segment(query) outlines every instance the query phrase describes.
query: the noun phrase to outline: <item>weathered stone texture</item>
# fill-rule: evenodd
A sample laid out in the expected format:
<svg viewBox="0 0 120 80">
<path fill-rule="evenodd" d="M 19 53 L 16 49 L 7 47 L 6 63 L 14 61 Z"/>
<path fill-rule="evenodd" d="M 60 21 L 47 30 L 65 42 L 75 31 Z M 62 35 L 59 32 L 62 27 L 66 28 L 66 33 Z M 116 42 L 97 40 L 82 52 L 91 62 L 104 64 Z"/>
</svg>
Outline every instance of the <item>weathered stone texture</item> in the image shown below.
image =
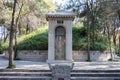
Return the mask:
<svg viewBox="0 0 120 80">
<path fill-rule="evenodd" d="M 61 64 L 57 65 L 52 66 L 50 63 L 49 66 L 52 72 L 52 80 L 70 80 L 71 78 L 71 71 L 74 65 L 74 62 L 71 66 L 69 65 L 59 65 Z"/>
</svg>

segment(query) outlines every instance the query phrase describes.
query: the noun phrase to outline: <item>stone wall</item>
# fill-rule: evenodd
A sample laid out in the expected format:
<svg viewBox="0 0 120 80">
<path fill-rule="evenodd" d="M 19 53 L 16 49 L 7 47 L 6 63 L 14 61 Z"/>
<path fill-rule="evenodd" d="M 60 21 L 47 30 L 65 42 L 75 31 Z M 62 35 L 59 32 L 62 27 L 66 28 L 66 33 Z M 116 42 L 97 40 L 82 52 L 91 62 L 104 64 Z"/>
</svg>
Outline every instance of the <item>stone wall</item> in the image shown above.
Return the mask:
<svg viewBox="0 0 120 80">
<path fill-rule="evenodd" d="M 91 51 L 90 53 L 90 57 L 91 61 L 108 61 L 111 57 L 111 53 L 109 52 L 103 52 L 95 51 Z"/>
<path fill-rule="evenodd" d="M 73 60 L 76 61 L 87 61 L 88 55 L 87 57 L 87 52 L 85 51 L 73 51 Z"/>
<path fill-rule="evenodd" d="M 111 56 L 110 52 L 106 52 L 94 51 L 90 51 L 90 60 L 93 61 L 108 61 L 111 57 Z M 74 61 L 87 61 L 88 59 L 87 51 L 73 51 L 73 57 Z"/>
<path fill-rule="evenodd" d="M 43 51 L 33 50 L 34 51 L 30 50 L 20 50 L 22 51 L 18 51 L 17 58 L 23 60 L 34 61 L 38 61 L 45 62 L 46 61 L 48 56 L 47 55 L 47 51 Z M 6 51 L 4 51 L 5 55 L 5 58 L 8 58 L 8 52 Z"/>
<path fill-rule="evenodd" d="M 40 51 L 36 50 L 32 51 L 33 50 L 26 50 L 28 51 L 24 50 L 18 51 L 18 54 L 17 55 L 19 59 L 23 60 L 38 61 L 42 62 L 46 62 L 46 60 L 48 59 L 47 55 L 48 57 L 48 52 L 46 51 Z M 111 54 L 108 52 L 104 52 L 94 51 L 90 51 L 90 57 L 91 61 L 109 61 L 107 60 L 111 58 Z M 87 61 L 88 55 L 87 57 L 87 52 L 85 51 L 73 51 L 73 60 L 76 61 Z M 6 59 L 7 57 L 8 59 L 8 52 L 6 51 L 4 51 Z"/>
</svg>

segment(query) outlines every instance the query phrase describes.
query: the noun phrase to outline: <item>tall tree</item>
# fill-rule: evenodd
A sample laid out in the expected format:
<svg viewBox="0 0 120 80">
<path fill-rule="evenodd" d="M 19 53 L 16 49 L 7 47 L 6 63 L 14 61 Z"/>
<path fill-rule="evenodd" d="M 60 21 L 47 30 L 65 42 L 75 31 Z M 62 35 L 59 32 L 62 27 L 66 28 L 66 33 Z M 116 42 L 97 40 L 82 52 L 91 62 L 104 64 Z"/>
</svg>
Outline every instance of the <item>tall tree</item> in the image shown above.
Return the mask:
<svg viewBox="0 0 120 80">
<path fill-rule="evenodd" d="M 10 33 L 9 46 L 9 63 L 8 68 L 13 68 L 14 66 L 14 60 L 13 62 L 14 56 L 13 43 L 14 31 L 15 31 L 14 26 L 14 21 L 15 17 L 16 7 L 17 0 L 14 0 L 14 4 L 13 8 L 12 19 L 10 29 Z"/>
<path fill-rule="evenodd" d="M 16 29 L 15 34 L 15 38 L 14 36 L 15 41 L 14 52 L 15 52 L 14 55 L 15 55 L 14 58 L 17 58 L 17 37 L 19 33 L 18 30 L 18 24 L 21 14 L 22 10 L 24 3 L 23 5 L 23 0 L 21 0 L 22 2 L 21 6 L 20 7 L 18 15 L 16 19 L 15 26 L 15 31 Z"/>
<path fill-rule="evenodd" d="M 100 30 L 101 25 L 100 27 L 101 24 L 100 23 L 101 16 L 103 13 L 101 6 L 102 6 L 101 3 L 101 1 L 97 0 L 83 0 L 85 1 L 79 0 L 74 0 L 76 1 L 72 0 L 68 0 L 68 3 L 65 4 L 65 6 L 62 6 L 62 10 L 64 8 L 68 10 L 71 10 L 77 14 L 77 17 L 81 17 L 79 18 L 83 17 L 84 19 L 84 21 L 85 25 L 83 26 L 87 27 L 87 36 L 88 34 L 87 39 L 87 45 L 88 57 L 88 61 L 90 61 L 90 53 L 89 55 L 90 50 L 95 50 L 95 40 L 97 40 L 96 36 L 98 36 L 98 30 L 100 33 L 101 28 Z"/>
</svg>

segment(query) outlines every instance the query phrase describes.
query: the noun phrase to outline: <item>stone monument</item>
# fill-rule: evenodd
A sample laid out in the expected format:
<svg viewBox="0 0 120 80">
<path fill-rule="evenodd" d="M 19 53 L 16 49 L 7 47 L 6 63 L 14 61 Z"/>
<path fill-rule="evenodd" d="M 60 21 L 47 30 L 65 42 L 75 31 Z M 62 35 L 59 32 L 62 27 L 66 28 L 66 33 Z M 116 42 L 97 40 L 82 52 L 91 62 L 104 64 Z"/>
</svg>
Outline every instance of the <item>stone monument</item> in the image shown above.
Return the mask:
<svg viewBox="0 0 120 80">
<path fill-rule="evenodd" d="M 76 15 L 71 12 L 65 11 L 55 11 L 53 12 L 48 12 L 46 15 L 46 20 L 48 21 L 49 27 L 49 31 L 48 36 L 49 34 L 48 49 L 48 58 L 47 62 L 49 63 L 54 62 L 71 62 L 73 61 L 72 54 L 72 21 L 74 20 L 75 16 Z"/>
</svg>

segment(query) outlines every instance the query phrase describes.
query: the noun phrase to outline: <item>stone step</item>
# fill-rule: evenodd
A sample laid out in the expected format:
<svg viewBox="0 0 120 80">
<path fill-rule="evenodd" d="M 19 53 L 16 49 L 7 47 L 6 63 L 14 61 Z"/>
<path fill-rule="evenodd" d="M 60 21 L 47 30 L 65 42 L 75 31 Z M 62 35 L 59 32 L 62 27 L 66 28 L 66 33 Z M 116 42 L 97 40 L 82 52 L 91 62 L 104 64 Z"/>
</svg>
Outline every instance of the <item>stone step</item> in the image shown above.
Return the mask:
<svg viewBox="0 0 120 80">
<path fill-rule="evenodd" d="M 52 78 L 51 77 L 43 76 L 38 77 L 34 76 L 36 77 L 32 76 L 0 76 L 0 80 L 52 80 Z"/>
<path fill-rule="evenodd" d="M 71 77 L 71 80 L 120 80 L 120 77 Z"/>
<path fill-rule="evenodd" d="M 51 72 L 0 72 L 0 76 L 51 76 Z"/>
<path fill-rule="evenodd" d="M 50 72 L 50 70 L 46 70 L 34 69 L 0 69 L 0 72 Z"/>
<path fill-rule="evenodd" d="M 108 73 L 100 72 L 96 72 L 92 73 L 91 71 L 91 73 L 81 72 L 77 73 L 79 72 L 75 73 L 77 72 L 73 72 L 72 71 L 71 76 L 76 77 L 80 76 L 81 77 L 92 77 L 90 76 L 95 77 L 120 77 L 120 73 L 110 73 L 106 72 Z"/>
<path fill-rule="evenodd" d="M 52 80 L 52 77 L 45 77 L 47 76 L 43 77 L 45 76 L 40 77 L 28 76 L 0 76 L 0 80 Z M 71 77 L 71 80 L 120 80 L 120 77 Z"/>
<path fill-rule="evenodd" d="M 105 72 L 103 73 L 107 72 L 111 73 L 116 72 L 120 72 L 120 70 L 73 70 L 70 72 L 85 72 L 89 73 L 94 72 Z"/>
<path fill-rule="evenodd" d="M 51 70 L 47 70 L 35 69 L 0 69 L 0 72 L 12 72 L 10 71 L 15 72 L 51 72 Z M 94 72 L 107 72 L 111 73 L 116 72 L 120 72 L 120 70 L 73 70 L 70 72 L 85 72 L 89 73 Z"/>
<path fill-rule="evenodd" d="M 15 76 L 13 75 L 20 76 L 18 75 L 22 76 L 20 75 L 31 76 L 29 75 L 33 76 L 31 75 L 36 76 L 51 76 L 51 72 L 0 72 L 0 76 L 6 75 Z M 107 73 L 101 72 L 96 72 L 92 73 L 94 72 L 89 73 L 83 72 L 71 72 L 71 76 L 104 76 L 102 77 L 107 76 L 120 76 L 120 73 L 111 73 L 105 72 Z"/>
<path fill-rule="evenodd" d="M 22 69 L 0 69 L 0 80 L 51 80 L 51 76 L 52 77 L 51 75 L 53 73 L 49 70 L 38 70 Z M 120 70 L 72 70 L 71 73 L 71 80 L 120 80 Z"/>
</svg>

